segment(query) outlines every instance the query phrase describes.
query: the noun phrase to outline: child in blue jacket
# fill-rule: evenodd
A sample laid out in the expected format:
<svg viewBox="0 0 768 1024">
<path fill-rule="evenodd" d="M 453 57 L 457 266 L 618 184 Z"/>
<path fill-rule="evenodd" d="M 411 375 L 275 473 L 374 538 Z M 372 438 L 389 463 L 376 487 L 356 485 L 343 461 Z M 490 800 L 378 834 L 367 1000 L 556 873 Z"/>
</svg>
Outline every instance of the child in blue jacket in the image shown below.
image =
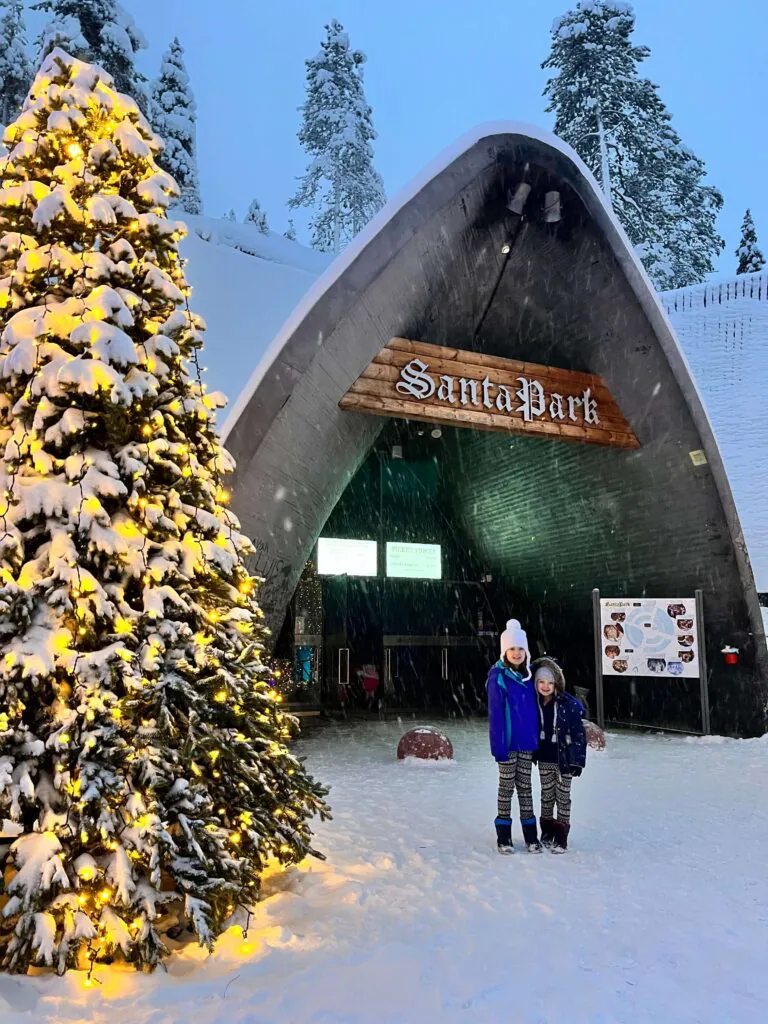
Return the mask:
<svg viewBox="0 0 768 1024">
<path fill-rule="evenodd" d="M 583 723 L 584 709 L 576 698 L 565 692 L 565 677 L 559 665 L 553 658 L 543 657 L 532 664 L 540 719 L 540 731 L 538 749 L 533 758 L 538 762 L 541 785 L 541 842 L 555 853 L 566 853 L 570 826 L 572 778 L 580 776 L 586 762 L 586 736 Z M 557 818 L 553 817 L 557 805 Z"/>
<path fill-rule="evenodd" d="M 532 756 L 538 745 L 539 723 L 537 700 L 530 670 L 530 658 L 527 636 L 517 619 L 511 619 L 501 637 L 501 658 L 489 671 L 487 682 L 490 745 L 492 754 L 499 766 L 498 815 L 495 821 L 498 851 L 504 854 L 513 853 L 511 809 L 512 796 L 517 786 L 522 828 L 527 850 L 533 853 L 541 852 L 534 812 L 531 780 Z"/>
</svg>

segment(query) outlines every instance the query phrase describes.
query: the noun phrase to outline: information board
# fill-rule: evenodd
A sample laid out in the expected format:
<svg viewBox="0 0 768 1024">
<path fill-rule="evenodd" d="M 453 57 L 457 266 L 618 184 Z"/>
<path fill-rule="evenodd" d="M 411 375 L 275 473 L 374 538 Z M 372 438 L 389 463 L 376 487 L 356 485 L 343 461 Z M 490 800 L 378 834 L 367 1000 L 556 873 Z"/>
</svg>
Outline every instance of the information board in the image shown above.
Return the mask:
<svg viewBox="0 0 768 1024">
<path fill-rule="evenodd" d="M 700 677 L 699 626 L 697 619 L 695 598 L 600 599 L 600 639 L 603 675 L 651 676 L 694 678 Z"/>
<path fill-rule="evenodd" d="M 418 579 L 441 579 L 442 575 L 441 556 L 441 546 L 434 544 L 398 542 L 386 542 L 386 573 L 388 577 Z"/>
<path fill-rule="evenodd" d="M 377 542 L 370 540 L 360 540 L 320 537 L 317 544 L 317 572 L 321 575 L 377 576 Z"/>
</svg>

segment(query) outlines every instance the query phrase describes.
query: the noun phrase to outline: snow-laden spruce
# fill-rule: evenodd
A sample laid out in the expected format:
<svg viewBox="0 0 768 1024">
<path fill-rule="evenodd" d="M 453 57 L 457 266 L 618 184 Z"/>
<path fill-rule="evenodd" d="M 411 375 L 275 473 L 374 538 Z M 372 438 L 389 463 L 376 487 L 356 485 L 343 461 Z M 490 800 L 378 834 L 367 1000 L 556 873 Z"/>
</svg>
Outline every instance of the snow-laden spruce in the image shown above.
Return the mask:
<svg viewBox="0 0 768 1024">
<path fill-rule="evenodd" d="M 136 53 L 147 47 L 147 42 L 130 15 L 117 0 L 41 0 L 32 7 L 52 14 L 52 19 L 43 31 L 40 41 L 40 57 L 43 58 L 57 46 L 86 61 L 96 64 L 112 76 L 116 89 L 131 96 L 144 112 L 148 109 L 147 78 L 137 70 L 134 63 Z"/>
<path fill-rule="evenodd" d="M 23 3 L 19 0 L 0 0 L 0 126 L 5 126 L 18 115 L 32 80 L 32 70 L 26 52 L 26 42 L 23 15 Z"/>
<path fill-rule="evenodd" d="M 310 816 L 325 813 L 321 790 L 285 745 L 296 723 L 282 714 L 262 660 L 262 617 L 243 558 L 252 550 L 230 511 L 223 477 L 233 466 L 215 433 L 214 414 L 224 399 L 205 390 L 196 368 L 204 323 L 187 309 L 188 290 L 177 248 L 184 226 L 165 215 L 178 187 L 155 161 L 161 144 L 132 100 L 116 92 L 107 73 L 57 50 L 46 58 L 18 120 L 8 128 L 0 200 L 0 863 L 6 885 L 0 901 L 0 957 L 7 970 L 24 971 L 34 962 L 59 970 L 115 955 L 151 968 L 164 954 L 162 931 L 191 929 L 210 948 L 236 906 L 251 904 L 258 895 L 260 871 L 270 857 L 289 864 L 311 852 Z"/>
<path fill-rule="evenodd" d="M 266 214 L 261 207 L 258 199 L 253 199 L 246 214 L 245 223 L 252 223 L 262 234 L 269 234 L 269 229 Z"/>
<path fill-rule="evenodd" d="M 358 233 L 384 204 L 385 199 L 382 179 L 374 167 L 372 141 L 377 137 L 372 124 L 372 111 L 365 98 L 362 67 L 366 59 L 363 53 L 351 49 L 348 36 L 339 22 L 334 20 L 326 27 L 326 36 L 316 57 L 305 62 L 307 71 L 306 100 L 301 109 L 304 118 L 297 137 L 312 159 L 289 206 L 293 208 L 307 207 L 315 211 L 312 223 L 314 248 L 336 253 Z"/>
<path fill-rule="evenodd" d="M 632 43 L 635 19 L 631 5 L 620 0 L 584 0 L 553 23 L 550 54 L 541 66 L 553 72 L 543 92 L 549 101 L 548 111 L 555 113 L 554 133 L 573 146 L 596 177 L 658 289 L 672 289 L 699 282 L 714 269 L 713 261 L 725 246 L 716 229 L 716 218 L 724 202 L 719 191 L 705 183 L 705 164 L 683 144 L 654 83 L 640 75 L 639 66 L 649 55 L 649 48 Z"/>
<path fill-rule="evenodd" d="M 749 208 L 745 213 L 741 228 L 741 238 L 735 254 L 738 260 L 737 271 L 738 275 L 760 271 L 765 265 L 765 258 L 757 243 L 757 235 L 753 217 Z"/>
<path fill-rule="evenodd" d="M 154 129 L 164 142 L 164 148 L 158 159 L 159 165 L 171 174 L 179 187 L 181 208 L 192 215 L 202 213 L 196 154 L 196 107 L 183 57 L 184 50 L 176 37 L 163 57 L 159 77 L 152 85 L 152 121 Z"/>
</svg>

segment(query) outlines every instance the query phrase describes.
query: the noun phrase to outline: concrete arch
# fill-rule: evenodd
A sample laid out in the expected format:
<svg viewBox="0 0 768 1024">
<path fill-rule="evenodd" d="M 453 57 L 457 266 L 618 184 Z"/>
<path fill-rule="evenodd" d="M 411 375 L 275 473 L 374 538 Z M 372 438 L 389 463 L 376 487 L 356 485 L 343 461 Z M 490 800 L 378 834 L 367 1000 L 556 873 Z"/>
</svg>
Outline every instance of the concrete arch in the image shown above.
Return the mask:
<svg viewBox="0 0 768 1024">
<path fill-rule="evenodd" d="M 476 544 L 493 555 L 494 543 L 530 582 L 526 599 L 568 613 L 569 593 L 596 585 L 613 594 L 664 596 L 704 589 L 714 729 L 751 734 L 763 729 L 767 652 L 757 595 L 734 503 L 709 421 L 675 336 L 641 267 L 593 179 L 576 154 L 551 135 L 526 126 L 506 123 L 481 127 L 460 142 L 379 215 L 321 279 L 286 324 L 233 409 L 225 428 L 226 444 L 239 464 L 233 484 L 235 510 L 261 550 L 258 568 L 269 577 L 263 600 L 271 624 L 278 627 L 303 567 L 329 515 L 383 428 L 383 419 L 339 410 L 339 400 L 390 337 L 399 336 L 601 374 L 642 445 L 634 452 L 526 438 L 511 451 L 501 435 L 485 435 L 464 449 L 470 469 L 463 476 L 465 525 Z M 532 185 L 528 209 L 541 210 L 545 191 L 560 192 L 563 218 L 555 227 L 534 215 L 525 221 L 501 276 L 502 246 L 510 234 L 509 194 L 522 179 Z M 539 485 L 520 492 L 521 521 L 505 511 L 494 469 L 515 473 Z M 554 489 L 547 516 L 549 535 L 527 545 L 523 539 L 542 496 Z M 741 649 L 738 667 L 724 669 L 718 648 L 728 641 Z M 569 526 L 568 501 L 578 501 L 578 524 Z M 688 453 L 703 450 L 708 465 L 696 468 Z"/>
</svg>

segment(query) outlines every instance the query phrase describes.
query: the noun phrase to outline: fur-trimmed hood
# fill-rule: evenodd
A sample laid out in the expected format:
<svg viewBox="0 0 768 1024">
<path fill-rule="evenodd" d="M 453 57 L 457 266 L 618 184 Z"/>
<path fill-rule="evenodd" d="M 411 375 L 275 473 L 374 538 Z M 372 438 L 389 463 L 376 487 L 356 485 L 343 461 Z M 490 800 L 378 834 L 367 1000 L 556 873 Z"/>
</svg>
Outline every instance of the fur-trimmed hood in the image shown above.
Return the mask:
<svg viewBox="0 0 768 1024">
<path fill-rule="evenodd" d="M 531 673 L 534 678 L 537 668 L 546 667 L 552 672 L 555 678 L 555 689 L 557 693 L 565 692 L 565 679 L 563 671 L 559 664 L 554 658 L 547 656 L 543 656 L 532 662 L 530 669 Z"/>
</svg>

